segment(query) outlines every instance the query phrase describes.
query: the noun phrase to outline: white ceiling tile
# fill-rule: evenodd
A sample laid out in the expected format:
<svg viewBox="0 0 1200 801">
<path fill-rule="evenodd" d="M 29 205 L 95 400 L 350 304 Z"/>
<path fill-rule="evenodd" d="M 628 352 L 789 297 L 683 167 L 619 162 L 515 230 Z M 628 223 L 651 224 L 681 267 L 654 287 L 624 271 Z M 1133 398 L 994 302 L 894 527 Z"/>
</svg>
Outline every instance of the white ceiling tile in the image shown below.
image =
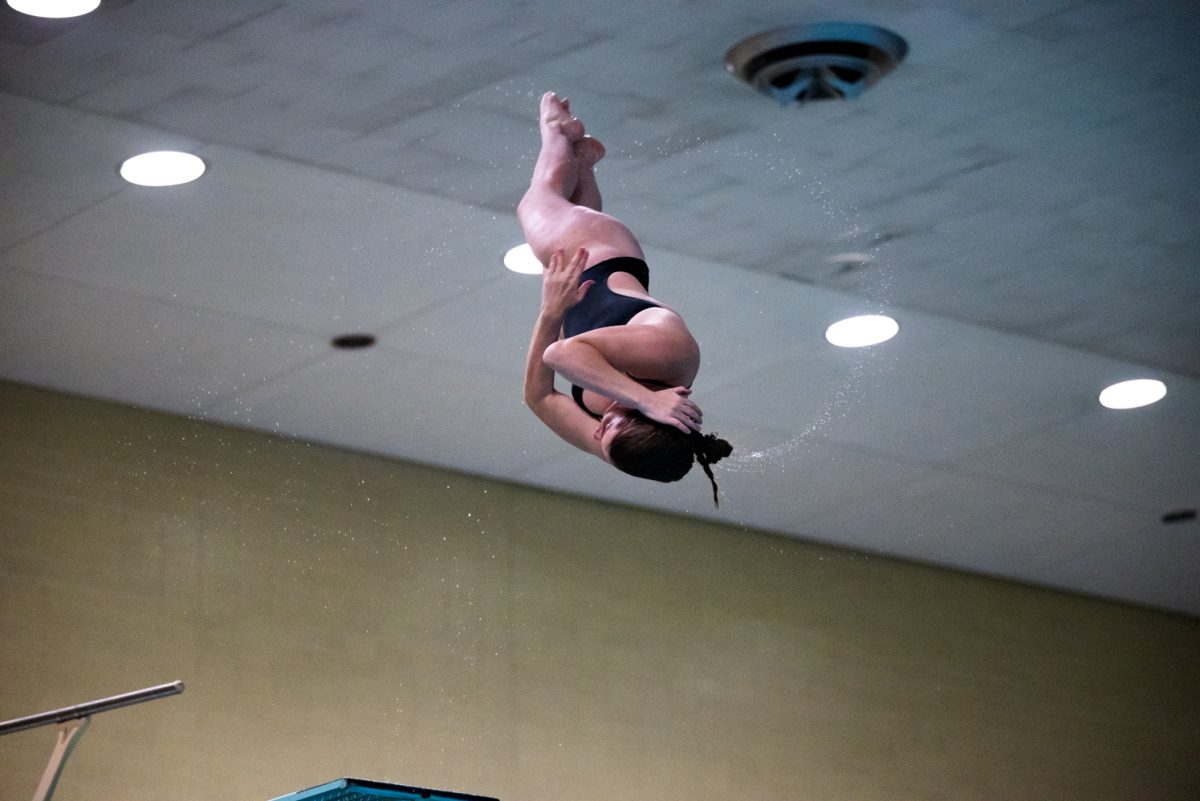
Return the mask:
<svg viewBox="0 0 1200 801">
<path fill-rule="evenodd" d="M 548 458 L 533 443 L 542 432 L 542 424 L 523 406 L 520 384 L 485 372 L 447 365 L 436 360 L 377 347 L 363 351 L 336 352 L 204 409 L 207 418 L 237 425 L 500 478 L 526 470 Z"/>
<path fill-rule="evenodd" d="M 981 573 L 1051 585 L 1056 574 L 1054 566 L 1079 556 L 1103 543 L 1116 532 L 1130 532 L 1145 524 L 1147 516 L 1138 511 L 1041 488 L 1022 482 L 998 480 L 994 477 L 939 471 L 892 491 L 867 494 L 831 512 L 814 515 L 808 524 L 834 541 L 869 551 L 880 552 Z M 1105 582 L 1097 576 L 1087 591 L 1103 595 Z"/>
<path fill-rule="evenodd" d="M 1168 378 L 1168 396 L 1159 403 L 1138 409 L 1112 410 L 1101 407 L 1095 397 L 1107 384 L 1140 376 L 1136 373 L 1113 370 L 1106 381 L 1098 382 L 1085 414 L 1038 431 L 1035 435 L 1014 440 L 964 462 L 965 467 L 999 477 L 1035 482 L 1043 486 L 1099 498 L 1160 514 L 1179 506 L 1196 506 L 1200 501 L 1200 383 L 1179 378 Z"/>
<path fill-rule="evenodd" d="M 143 151 L 167 149 L 193 150 L 197 142 L 189 136 L 153 130 L 0 93 L 0 163 L 4 168 L 3 190 L 5 201 L 0 219 L 0 253 L 86 211 L 122 190 L 125 184 L 117 175 L 121 161 Z"/>
<path fill-rule="evenodd" d="M 859 504 L 865 498 L 881 497 L 929 476 L 931 467 L 839 446 L 822 439 L 819 432 L 802 433 L 714 425 L 706 427 L 729 439 L 735 450 L 731 457 L 713 468 L 722 492 L 722 518 L 732 522 L 773 531 L 789 532 L 801 537 L 827 542 L 840 542 L 841 532 L 833 532 L 817 521 L 831 511 Z M 779 503 L 779 498 L 788 498 L 788 503 Z"/>
<path fill-rule="evenodd" d="M 301 332 L 284 330 L 175 303 L 169 303 L 7 268 L 0 271 L 0 373 L 13 380 L 183 414 L 195 414 L 215 400 L 235 393 L 323 355 L 329 347 L 326 341 Z"/>
<path fill-rule="evenodd" d="M 1112 363 L 1032 340 L 998 334 L 903 309 L 887 309 L 900 323 L 900 332 L 893 340 L 864 349 L 836 349 L 823 340 L 823 326 L 836 321 L 833 315 L 823 321 L 820 338 L 811 337 L 780 352 L 785 357 L 731 388 L 723 389 L 709 405 L 737 409 L 741 419 L 778 428 L 810 429 L 830 440 L 906 459 L 946 464 L 1084 413 L 1094 398 L 1093 388 Z"/>
<path fill-rule="evenodd" d="M 1200 601 L 1200 525 L 1193 521 L 1189 523 L 1147 525 L 1084 550 L 1049 571 L 1047 583 L 1094 595 L 1121 598 L 1191 615 Z"/>
<path fill-rule="evenodd" d="M 369 182 L 223 148 L 209 147 L 202 151 L 209 170 L 195 184 L 158 190 L 128 186 L 89 210 L 8 252 L 6 261 L 21 268 L 169 300 L 184 297 L 194 305 L 328 334 L 342 333 L 341 329 L 386 324 L 445 300 L 479 281 L 493 278 L 498 243 L 515 225 L 492 214 L 433 199 L 414 196 Z"/>
<path fill-rule="evenodd" d="M 541 286 L 540 277 L 513 273 L 502 266 L 501 253 L 498 248 L 492 260 L 493 278 L 468 288 L 448 301 L 377 332 L 381 344 L 394 350 L 421 354 L 451 364 L 475 368 L 509 379 L 513 388 L 520 389 L 528 343 L 539 308 Z M 517 310 L 524 310 L 524 316 L 517 314 Z"/>
</svg>

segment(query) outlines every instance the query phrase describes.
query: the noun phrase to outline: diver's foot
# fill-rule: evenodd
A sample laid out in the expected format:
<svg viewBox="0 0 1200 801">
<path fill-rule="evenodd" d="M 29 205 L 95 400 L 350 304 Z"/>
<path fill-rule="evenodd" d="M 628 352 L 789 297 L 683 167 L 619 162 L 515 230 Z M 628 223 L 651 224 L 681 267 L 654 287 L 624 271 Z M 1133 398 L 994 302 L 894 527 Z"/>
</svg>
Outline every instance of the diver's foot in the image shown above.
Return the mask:
<svg viewBox="0 0 1200 801">
<path fill-rule="evenodd" d="M 548 92 L 543 95 L 540 105 L 540 122 L 543 127 L 556 128 L 572 143 L 576 143 L 584 137 L 585 131 L 583 124 L 579 119 L 571 116 L 569 108 L 569 100 L 561 99 L 553 92 Z"/>
<path fill-rule="evenodd" d="M 573 149 L 576 158 L 585 165 L 589 167 L 593 165 L 605 156 L 606 150 L 603 144 L 598 140 L 592 136 L 584 135 L 579 140 L 574 142 Z"/>
<path fill-rule="evenodd" d="M 569 106 L 569 100 L 559 97 L 555 92 L 546 92 L 541 98 L 539 110 L 539 117 L 542 123 L 567 123 L 573 119 Z"/>
<path fill-rule="evenodd" d="M 562 99 L 554 92 L 545 92 L 541 98 L 539 111 L 540 119 L 544 122 L 557 118 L 569 118 L 569 113 L 568 102 Z"/>
<path fill-rule="evenodd" d="M 573 145 L 577 144 L 585 138 L 585 131 L 583 123 L 577 118 L 572 118 L 559 124 L 562 132 Z"/>
</svg>

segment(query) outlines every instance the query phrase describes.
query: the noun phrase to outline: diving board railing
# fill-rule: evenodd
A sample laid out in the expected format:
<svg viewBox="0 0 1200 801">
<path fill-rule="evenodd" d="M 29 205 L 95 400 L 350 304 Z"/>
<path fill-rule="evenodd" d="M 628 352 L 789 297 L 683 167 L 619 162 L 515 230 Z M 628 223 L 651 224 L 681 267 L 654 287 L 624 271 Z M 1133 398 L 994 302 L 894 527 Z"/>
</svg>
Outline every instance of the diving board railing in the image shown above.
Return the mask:
<svg viewBox="0 0 1200 801">
<path fill-rule="evenodd" d="M 50 724 L 60 724 L 57 741 L 48 763 L 32 801 L 49 801 L 60 776 L 65 762 L 95 714 L 182 693 L 185 688 L 181 680 L 164 684 L 11 720 L 0 723 L 0 736 Z"/>
</svg>

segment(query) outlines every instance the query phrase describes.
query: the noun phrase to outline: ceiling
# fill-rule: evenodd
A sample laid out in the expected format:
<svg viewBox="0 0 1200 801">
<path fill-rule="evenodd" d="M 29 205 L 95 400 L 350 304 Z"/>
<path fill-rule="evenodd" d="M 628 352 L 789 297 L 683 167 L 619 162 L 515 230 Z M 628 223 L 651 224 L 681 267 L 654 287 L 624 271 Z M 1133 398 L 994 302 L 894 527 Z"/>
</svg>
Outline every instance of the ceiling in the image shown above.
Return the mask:
<svg viewBox="0 0 1200 801">
<path fill-rule="evenodd" d="M 458 0 L 283 2 L 279 0 L 108 0 L 90 17 L 52 23 L 0 9 L 0 378 L 545 487 L 1200 616 L 1200 524 L 1160 518 L 1200 504 L 1200 154 L 1193 120 L 1200 100 L 1200 6 L 1192 0 L 877 0 L 873 2 Z M 700 471 L 673 485 L 634 480 L 556 440 L 521 404 L 523 357 L 538 303 L 539 278 L 506 272 L 500 256 L 521 240 L 514 213 L 536 156 L 536 99 L 548 88 L 563 94 L 610 152 L 597 171 L 608 210 L 629 223 L 647 250 L 654 294 L 683 313 L 704 351 L 695 395 L 707 424 L 738 449 L 716 469 L 723 501 L 716 511 Z M 858 100 L 782 107 L 729 76 L 722 54 L 739 39 L 781 25 L 836 19 L 872 22 L 900 33 L 911 47 L 904 64 Z M 202 180 L 183 187 L 150 190 L 124 184 L 116 170 L 124 157 L 160 148 L 193 151 L 208 163 Z M 836 350 L 822 339 L 826 326 L 847 315 L 882 311 L 901 322 L 899 337 L 866 350 Z M 1166 381 L 1169 395 L 1151 407 L 1117 413 L 1095 402 L 1105 385 L 1137 376 Z M 376 348 L 338 352 L 329 340 L 352 331 L 376 335 Z"/>
</svg>

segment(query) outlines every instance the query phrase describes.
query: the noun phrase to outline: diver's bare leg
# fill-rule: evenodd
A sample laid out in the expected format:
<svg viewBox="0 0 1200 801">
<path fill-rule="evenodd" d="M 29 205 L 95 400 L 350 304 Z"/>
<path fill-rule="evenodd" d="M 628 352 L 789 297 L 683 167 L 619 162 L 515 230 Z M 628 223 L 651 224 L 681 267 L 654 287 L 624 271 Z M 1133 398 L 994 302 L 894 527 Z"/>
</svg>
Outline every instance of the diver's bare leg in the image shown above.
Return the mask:
<svg viewBox="0 0 1200 801">
<path fill-rule="evenodd" d="M 552 93 L 547 93 L 541 100 L 541 146 L 529 188 L 518 205 L 517 213 L 526 240 L 536 257 L 545 265 L 556 250 L 572 253 L 582 246 L 589 251 L 591 263 L 618 256 L 642 256 L 640 246 L 626 227 L 610 216 L 598 211 L 600 196 L 591 168 L 603 152 L 596 142 L 580 144 L 580 154 L 576 155 L 575 146 L 585 140 L 583 125 L 570 115 L 568 104 Z"/>
<path fill-rule="evenodd" d="M 541 100 L 539 126 L 541 137 L 541 146 L 531 181 L 530 192 L 550 191 L 568 200 L 574 192 L 578 179 L 579 165 L 574 150 L 576 143 L 583 139 L 584 131 L 582 123 L 571 116 L 566 101 L 561 100 L 553 93 L 546 93 Z"/>
<path fill-rule="evenodd" d="M 583 139 L 583 124 L 571 117 L 568 104 L 549 91 L 541 98 L 539 127 L 541 136 L 541 145 L 529 187 L 518 206 L 517 212 L 526 240 L 543 265 L 556 249 L 566 249 L 572 246 L 573 211 L 579 207 L 571 201 L 579 186 L 580 164 L 574 152 L 575 144 Z M 585 183 L 584 196 L 589 194 Z"/>
<path fill-rule="evenodd" d="M 599 141 L 589 136 L 585 136 L 573 145 L 573 152 L 575 156 L 578 170 L 575 190 L 568 199 L 574 204 L 584 206 L 602 212 L 602 201 L 600 191 L 594 173 L 594 165 L 605 155 L 605 149 Z"/>
</svg>

